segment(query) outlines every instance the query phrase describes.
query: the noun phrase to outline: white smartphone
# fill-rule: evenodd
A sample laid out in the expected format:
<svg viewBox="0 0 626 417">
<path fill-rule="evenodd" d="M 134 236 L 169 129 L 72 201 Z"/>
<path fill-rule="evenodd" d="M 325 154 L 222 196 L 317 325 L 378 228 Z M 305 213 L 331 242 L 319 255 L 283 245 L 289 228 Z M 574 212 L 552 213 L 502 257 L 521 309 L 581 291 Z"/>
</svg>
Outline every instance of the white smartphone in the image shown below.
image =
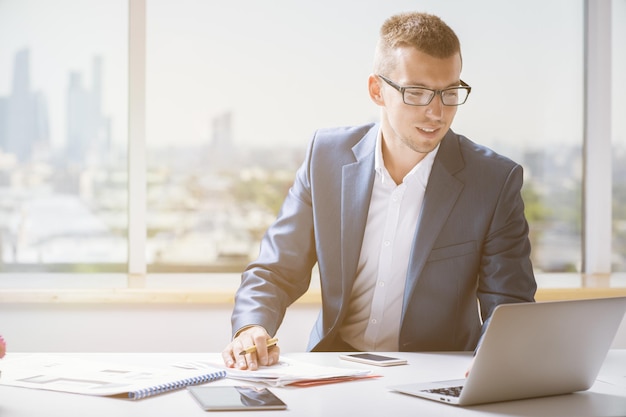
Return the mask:
<svg viewBox="0 0 626 417">
<path fill-rule="evenodd" d="M 399 358 L 392 357 L 370 353 L 356 353 L 352 354 L 341 354 L 339 357 L 342 359 L 362 363 L 378 366 L 390 366 L 407 364 L 407 360 Z"/>
</svg>

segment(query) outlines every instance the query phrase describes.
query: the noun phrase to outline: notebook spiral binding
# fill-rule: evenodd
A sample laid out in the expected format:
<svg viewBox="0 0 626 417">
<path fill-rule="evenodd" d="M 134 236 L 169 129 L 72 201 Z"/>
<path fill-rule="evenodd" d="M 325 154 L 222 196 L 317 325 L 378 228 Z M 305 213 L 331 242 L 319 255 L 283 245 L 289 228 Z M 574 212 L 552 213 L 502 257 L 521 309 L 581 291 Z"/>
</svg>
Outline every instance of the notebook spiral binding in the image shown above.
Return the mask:
<svg viewBox="0 0 626 417">
<path fill-rule="evenodd" d="M 219 371 L 195 377 L 158 385 L 144 389 L 139 390 L 128 393 L 128 397 L 132 400 L 137 400 L 157 395 L 163 393 L 187 387 L 188 386 L 202 384 L 218 379 L 226 377 L 226 371 Z"/>
</svg>

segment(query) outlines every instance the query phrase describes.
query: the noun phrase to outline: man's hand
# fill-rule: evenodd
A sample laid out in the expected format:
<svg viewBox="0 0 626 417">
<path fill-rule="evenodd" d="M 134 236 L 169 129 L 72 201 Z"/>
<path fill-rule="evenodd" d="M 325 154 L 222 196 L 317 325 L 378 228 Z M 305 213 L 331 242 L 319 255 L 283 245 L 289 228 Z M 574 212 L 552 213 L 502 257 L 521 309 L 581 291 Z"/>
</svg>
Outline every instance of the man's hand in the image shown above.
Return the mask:
<svg viewBox="0 0 626 417">
<path fill-rule="evenodd" d="M 271 337 L 263 327 L 259 326 L 250 326 L 239 333 L 226 347 L 222 352 L 222 357 L 226 366 L 230 368 L 257 370 L 260 365 L 267 366 L 272 365 L 277 363 L 280 355 L 280 348 L 276 345 L 267 348 L 267 342 Z M 241 354 L 245 349 L 256 346 L 256 351 L 248 354 Z"/>
<path fill-rule="evenodd" d="M 467 370 L 466 369 L 465 378 L 467 378 L 468 377 L 471 371 L 474 361 L 474 357 L 473 357 Z"/>
</svg>

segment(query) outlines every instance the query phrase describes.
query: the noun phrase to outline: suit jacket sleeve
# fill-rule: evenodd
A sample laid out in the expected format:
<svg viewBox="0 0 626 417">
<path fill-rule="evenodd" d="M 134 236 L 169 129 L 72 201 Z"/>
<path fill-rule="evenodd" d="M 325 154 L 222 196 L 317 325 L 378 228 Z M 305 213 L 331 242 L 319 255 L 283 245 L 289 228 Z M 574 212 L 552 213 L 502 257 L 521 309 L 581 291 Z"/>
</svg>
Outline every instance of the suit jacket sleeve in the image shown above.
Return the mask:
<svg viewBox="0 0 626 417">
<path fill-rule="evenodd" d="M 515 165 L 509 174 L 505 182 L 493 213 L 493 217 L 484 242 L 477 293 L 483 322 L 481 336 L 488 326 L 490 318 L 498 304 L 534 301 L 534 295 L 536 291 L 536 284 L 530 259 L 529 229 L 524 213 L 524 204 L 522 200 L 521 193 L 523 178 L 523 171 L 521 166 Z"/>
</svg>

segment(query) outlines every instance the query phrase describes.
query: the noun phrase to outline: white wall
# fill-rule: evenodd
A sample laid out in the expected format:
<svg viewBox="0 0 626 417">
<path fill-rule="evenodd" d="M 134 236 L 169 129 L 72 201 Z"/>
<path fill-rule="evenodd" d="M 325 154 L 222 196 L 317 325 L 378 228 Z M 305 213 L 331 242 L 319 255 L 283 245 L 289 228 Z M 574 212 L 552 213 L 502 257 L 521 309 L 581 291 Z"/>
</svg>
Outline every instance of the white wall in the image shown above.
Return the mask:
<svg viewBox="0 0 626 417">
<path fill-rule="evenodd" d="M 230 316 L 232 305 L 222 305 L 213 307 L 196 304 L 185 305 L 177 304 L 117 304 L 29 303 L 0 303 L 0 333 L 6 340 L 8 350 L 19 352 L 216 352 L 223 350 L 230 337 Z M 278 335 L 282 352 L 305 351 L 308 340 L 308 336 L 318 312 L 318 306 L 307 304 L 291 306 Z"/>
<path fill-rule="evenodd" d="M 213 307 L 196 304 L 185 305 L 175 304 L 91 304 L 54 303 L 0 303 L 0 332 L 7 342 L 9 350 L 19 352 L 212 352 L 221 351 L 228 342 L 230 335 L 230 313 L 233 305 L 222 305 Z M 318 313 L 318 306 L 310 304 L 295 304 L 289 310 L 278 335 L 283 353 L 305 351 L 310 330 Z M 626 318 L 624 318 L 613 345 L 616 348 L 626 348 Z"/>
</svg>

